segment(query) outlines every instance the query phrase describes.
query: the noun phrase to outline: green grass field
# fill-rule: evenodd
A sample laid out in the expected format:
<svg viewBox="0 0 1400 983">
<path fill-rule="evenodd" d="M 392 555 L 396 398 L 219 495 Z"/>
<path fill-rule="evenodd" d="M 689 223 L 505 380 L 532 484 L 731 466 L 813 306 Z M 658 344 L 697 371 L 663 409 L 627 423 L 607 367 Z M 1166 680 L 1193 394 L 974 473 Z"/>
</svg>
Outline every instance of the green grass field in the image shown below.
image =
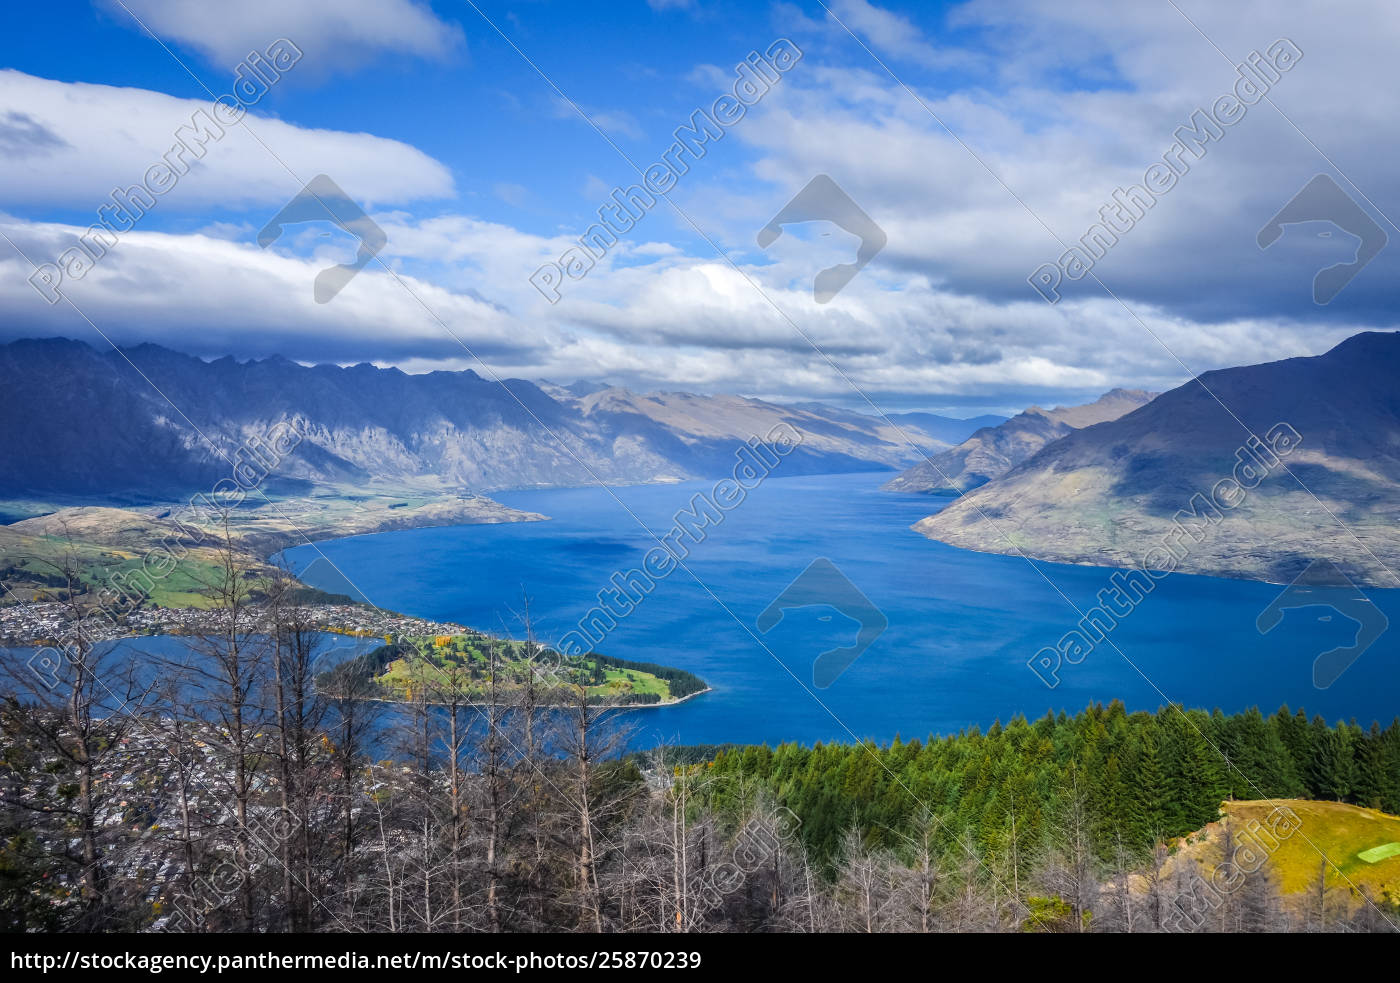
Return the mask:
<svg viewBox="0 0 1400 983">
<path fill-rule="evenodd" d="M 113 583 L 150 585 L 149 602 L 162 607 L 205 607 L 208 603 L 206 585 L 218 582 L 218 572 L 212 552 L 205 550 L 191 550 L 164 576 L 142 577 L 143 553 L 134 550 L 46 536 L 7 536 L 0 532 L 0 571 L 9 590 L 0 602 L 59 600 L 63 598 L 65 581 L 62 571 L 66 562 L 76 569 L 79 581 L 93 596 Z"/>
<path fill-rule="evenodd" d="M 511 510 L 489 499 L 467 496 L 433 481 L 425 483 L 369 483 L 369 488 L 318 487 L 312 495 L 290 496 L 268 492 L 271 503 L 256 495 L 226 516 L 227 524 L 184 501 L 128 507 L 0 500 L 0 518 L 13 521 L 0 525 L 0 584 L 0 605 L 64 598 L 63 565 L 76 569 L 86 594 L 93 595 L 116 577 L 144 568 L 154 575 L 119 583 L 124 593 L 149 593 L 143 603 L 164 607 L 205 607 L 206 584 L 217 583 L 217 547 L 230 545 L 249 580 L 267 580 L 276 574 L 266 558 L 295 543 L 408 528 L 545 519 L 542 515 Z M 179 560 L 171 570 L 171 553 Z"/>
<path fill-rule="evenodd" d="M 1390 842 L 1358 853 L 1358 858 L 1367 863 L 1374 864 L 1395 857 L 1400 857 L 1400 842 Z"/>
</svg>

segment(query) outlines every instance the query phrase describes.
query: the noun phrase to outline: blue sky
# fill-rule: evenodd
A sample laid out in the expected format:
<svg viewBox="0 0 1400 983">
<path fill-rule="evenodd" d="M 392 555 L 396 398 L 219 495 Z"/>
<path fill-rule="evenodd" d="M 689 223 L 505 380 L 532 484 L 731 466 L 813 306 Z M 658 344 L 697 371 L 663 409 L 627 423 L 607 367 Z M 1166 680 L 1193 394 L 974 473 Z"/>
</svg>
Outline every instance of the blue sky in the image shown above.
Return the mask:
<svg viewBox="0 0 1400 983">
<path fill-rule="evenodd" d="M 1400 19 L 1382 4 L 1240 4 L 1223 13 L 1206 3 L 973 2 L 944 4 L 662 2 L 556 3 L 258 0 L 209 8 L 166 0 L 76 0 L 9 10 L 0 82 L 0 287 L 6 302 L 0 337 L 63 335 L 97 343 L 151 340 L 201 354 L 383 364 L 714 392 L 963 413 L 1083 400 L 1116 385 L 1163 389 L 1213 367 L 1322 351 L 1357 329 L 1391 329 L 1398 244 L 1393 112 L 1383 80 Z M 528 283 L 532 272 L 570 248 L 614 187 L 637 182 L 630 165 L 656 161 L 694 111 L 730 89 L 738 62 L 786 37 L 803 56 L 593 269 L 551 305 Z M 140 180 L 190 114 L 230 87 L 240 59 L 284 36 L 303 56 L 83 278 L 69 276 L 52 305 L 29 282 L 36 265 L 56 260 L 91 223 L 110 190 Z M 1232 90 L 1235 62 L 1281 39 L 1304 53 L 1262 100 L 1231 125 L 1104 257 L 1053 306 L 1031 289 L 1026 277 L 1084 234 L 1115 189 L 1139 181 L 1193 112 Z M 1296 227 L 1267 251 L 1253 241 L 1259 227 L 1315 173 L 1329 173 L 1395 241 L 1326 307 L 1311 302 L 1312 272 L 1352 254 L 1354 242 L 1328 228 Z M 326 305 L 311 300 L 316 271 L 354 255 L 347 238 L 302 227 L 260 250 L 256 232 L 316 173 L 329 174 L 388 234 L 382 256 Z M 887 246 L 827 305 L 811 297 L 814 274 L 853 255 L 855 239 L 825 222 L 800 227 L 763 250 L 754 235 L 810 178 L 828 173 L 888 235 Z"/>
<path fill-rule="evenodd" d="M 365 132 L 410 144 L 451 168 L 456 194 L 427 200 L 413 209 L 421 218 L 468 208 L 477 217 L 543 234 L 584 228 L 612 186 L 636 181 L 623 161 L 492 27 L 497 26 L 571 99 L 587 110 L 625 151 L 649 160 L 671 142 L 672 131 L 727 88 L 717 79 L 751 51 L 802 29 L 816 9 L 747 2 L 688 4 L 593 0 L 585 3 L 477 3 L 442 3 L 432 6 L 443 38 L 440 51 L 407 54 L 400 52 L 315 53 L 275 86 L 255 110 L 302 126 Z M 237 62 L 209 52 L 157 27 L 141 4 L 69 2 L 15 12 L 19 30 L 7 42 L 7 67 L 45 78 L 147 89 L 201 101 L 205 88 L 138 26 L 139 16 L 206 85 L 220 92 Z M 751 188 L 757 153 L 732 139 L 718 145 L 707 159 L 708 177 Z M 247 216 L 213 202 L 192 215 L 153 214 L 149 227 L 180 230 Z M 692 250 L 705 244 L 686 223 L 661 209 L 648 221 L 646 233 Z M 79 222 L 90 219 L 90 206 L 56 207 L 13 208 L 14 215 Z M 859 48 L 848 38 L 834 46 Z M 832 55 L 830 40 L 817 45 Z M 923 5 L 926 17 L 937 5 Z"/>
</svg>

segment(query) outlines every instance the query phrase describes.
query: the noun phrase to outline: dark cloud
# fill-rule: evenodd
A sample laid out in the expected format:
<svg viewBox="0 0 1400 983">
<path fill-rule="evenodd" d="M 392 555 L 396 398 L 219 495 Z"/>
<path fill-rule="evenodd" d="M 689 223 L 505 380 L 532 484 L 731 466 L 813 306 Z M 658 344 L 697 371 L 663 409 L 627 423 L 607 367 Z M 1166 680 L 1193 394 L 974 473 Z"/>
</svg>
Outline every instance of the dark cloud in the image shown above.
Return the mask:
<svg viewBox="0 0 1400 983">
<path fill-rule="evenodd" d="M 44 125 L 26 113 L 8 110 L 0 119 L 0 154 L 13 158 L 33 157 L 69 147 L 69 144 Z"/>
</svg>

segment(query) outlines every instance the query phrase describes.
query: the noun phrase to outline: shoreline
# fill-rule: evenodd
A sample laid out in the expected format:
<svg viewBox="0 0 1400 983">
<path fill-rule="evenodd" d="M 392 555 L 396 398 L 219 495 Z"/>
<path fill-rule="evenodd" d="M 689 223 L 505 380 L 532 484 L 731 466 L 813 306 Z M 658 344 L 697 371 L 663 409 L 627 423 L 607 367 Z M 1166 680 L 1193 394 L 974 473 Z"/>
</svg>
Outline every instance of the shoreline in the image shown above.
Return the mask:
<svg viewBox="0 0 1400 983">
<path fill-rule="evenodd" d="M 656 703 L 588 704 L 591 709 L 638 710 L 659 709 L 673 707 L 713 691 L 713 687 L 707 686 L 705 688 L 681 698 Z M 359 697 L 358 702 L 377 703 L 393 706 L 412 706 L 417 704 L 404 700 L 385 697 Z M 464 702 L 457 705 L 465 709 L 506 708 L 519 708 L 508 703 Z M 535 710 L 567 710 L 575 708 L 578 704 L 537 704 Z M 424 703 L 425 706 L 444 707 L 449 704 L 433 701 Z"/>
<path fill-rule="evenodd" d="M 1251 576 L 1204 569 L 1180 569 L 1151 572 L 1137 563 L 1119 564 L 1086 560 L 1073 560 L 1036 553 L 1026 549 L 1002 550 L 975 547 L 953 542 L 930 534 L 918 528 L 919 522 L 906 528 L 927 541 L 961 551 L 989 557 L 1001 557 L 1057 566 L 1096 569 L 1111 573 L 1115 571 L 1134 571 L 1146 574 L 1159 583 L 1170 577 L 1190 577 L 1239 583 L 1256 584 L 1277 588 L 1287 586 L 1292 580 L 1275 580 L 1265 576 Z M 1373 591 L 1400 591 L 1400 586 L 1381 586 L 1373 584 L 1364 578 L 1351 578 L 1358 590 Z"/>
<path fill-rule="evenodd" d="M 714 690 L 712 686 L 707 685 L 702 689 L 682 697 L 651 703 L 590 704 L 597 707 L 621 709 L 658 709 L 676 706 Z M 139 639 L 187 638 L 197 637 L 201 634 L 198 630 L 186 631 L 167 631 L 144 633 L 136 632 L 92 640 L 94 645 L 110 642 L 118 642 Z M 14 640 L 0 638 L 0 650 L 38 649 L 53 648 L 63 644 L 47 638 Z M 378 635 L 355 635 L 320 625 L 316 630 L 325 635 L 368 642 L 376 641 Z M 403 706 L 412 705 L 409 701 L 385 697 L 363 698 L 363 702 L 373 702 Z M 576 704 L 541 704 L 537 709 L 568 709 Z M 491 703 L 463 702 L 460 706 L 475 708 L 490 707 Z M 475 633 L 469 626 L 452 625 L 462 630 L 456 634 Z M 433 629 L 447 627 L 447 623 L 438 622 L 431 625 Z M 442 706 L 446 704 L 433 703 L 428 705 Z"/>
<path fill-rule="evenodd" d="M 675 706 L 679 705 L 691 699 L 713 691 L 713 687 L 706 685 L 703 689 L 680 698 L 649 704 L 623 704 L 615 707 L 619 709 L 657 709 Z M 378 535 L 383 533 L 401 531 L 397 529 L 387 529 L 372 533 L 355 534 L 333 537 L 331 539 L 347 539 L 356 538 L 361 535 Z M 407 705 L 403 700 L 375 699 L 369 702 L 379 702 L 400 705 Z M 464 706 L 481 707 L 491 706 L 491 704 L 463 704 Z M 370 602 L 366 602 L 367 606 L 377 611 L 382 610 Z M 272 558 L 285 551 L 280 550 L 268 557 L 268 562 L 271 562 Z M 496 523 L 460 523 L 464 526 L 471 525 L 494 524 Z M 418 618 L 409 612 L 396 612 L 412 618 Z M 567 709 L 571 704 L 560 707 L 549 706 L 552 709 Z M 458 626 L 467 631 L 476 631 L 467 626 Z M 544 516 L 543 521 L 547 521 L 552 517 Z M 540 521 L 542 520 L 513 520 L 517 521 Z M 297 580 L 307 587 L 313 586 Z M 309 542 L 297 545 L 311 545 Z M 668 668 L 683 669 L 677 666 Z M 523 513 L 529 515 L 537 513 Z M 513 638 L 508 641 L 515 641 Z"/>
</svg>

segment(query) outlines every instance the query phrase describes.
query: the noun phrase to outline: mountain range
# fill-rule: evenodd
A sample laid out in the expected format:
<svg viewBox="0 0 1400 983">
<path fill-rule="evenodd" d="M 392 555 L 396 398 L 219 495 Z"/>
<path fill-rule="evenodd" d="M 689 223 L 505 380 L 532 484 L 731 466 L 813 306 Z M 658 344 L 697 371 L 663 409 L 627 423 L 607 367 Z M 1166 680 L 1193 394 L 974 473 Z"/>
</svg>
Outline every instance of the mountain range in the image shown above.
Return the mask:
<svg viewBox="0 0 1400 983">
<path fill-rule="evenodd" d="M 1319 558 L 1330 561 L 1357 585 L 1400 587 L 1400 357 L 1400 332 L 1357 334 L 1324 354 L 1208 372 L 1118 418 L 1072 431 L 913 527 L 931 538 L 965 548 L 1071 563 L 1164 569 L 1289 583 Z M 1275 449 L 1288 431 L 1286 455 L 1261 452 L 1259 441 Z M 1164 548 L 1175 558 L 1163 568 Z"/>
<path fill-rule="evenodd" d="M 147 520 L 159 520 L 159 502 L 183 499 L 228 478 L 237 448 L 287 422 L 304 436 L 263 485 L 312 537 L 417 525 L 525 519 L 479 495 L 514 488 L 667 481 L 728 476 L 742 444 L 788 426 L 801 440 L 782 461 L 784 475 L 909 468 L 885 487 L 959 496 L 913 528 L 954 546 L 1062 562 L 1126 567 L 1152 564 L 1172 542 L 1172 570 L 1288 582 L 1319 556 L 1332 560 L 1357 583 L 1400 587 L 1400 479 L 1400 333 L 1365 333 L 1321 355 L 1209 372 L 1164 394 L 1116 388 L 1091 404 L 960 421 L 916 412 L 880 418 L 818 403 L 786 405 L 740 396 L 671 392 L 639 393 L 613 386 L 485 379 L 470 371 L 411 374 L 366 364 L 306 366 L 283 358 L 205 360 L 153 345 L 105 351 L 64 339 L 18 341 L 0 347 L 0 496 L 40 513 L 32 503 L 149 506 Z M 1233 501 L 1218 494 L 1259 440 L 1282 429 L 1297 435 L 1296 445 Z M 286 536 L 286 531 L 254 509 L 246 538 Z"/>
<path fill-rule="evenodd" d="M 738 396 L 632 392 L 616 387 L 488 380 L 469 370 L 411 374 L 367 364 L 306 366 L 278 356 L 242 362 L 229 357 L 208 361 L 151 344 L 100 351 L 77 340 L 19 340 L 0 347 L 0 460 L 0 493 L 11 497 L 76 496 L 121 501 L 187 495 L 229 476 L 229 459 L 240 445 L 282 421 L 293 423 L 304 436 L 268 484 L 285 494 L 302 494 L 319 485 L 409 482 L 453 493 L 614 482 L 633 483 L 725 476 L 733 470 L 736 450 L 750 438 L 761 440 L 783 423 L 798 432 L 801 444 L 783 460 L 784 474 L 893 469 L 962 440 L 981 423 L 908 413 L 893 422 L 818 404 L 787 406 Z"/>
<path fill-rule="evenodd" d="M 1004 474 L 1050 443 L 1080 428 L 1118 418 L 1150 401 L 1156 393 L 1121 388 L 1112 390 L 1091 404 L 1047 410 L 1033 406 L 1012 418 L 979 429 L 964 442 L 915 465 L 884 485 L 885 490 L 953 495 L 970 490 Z"/>
</svg>

